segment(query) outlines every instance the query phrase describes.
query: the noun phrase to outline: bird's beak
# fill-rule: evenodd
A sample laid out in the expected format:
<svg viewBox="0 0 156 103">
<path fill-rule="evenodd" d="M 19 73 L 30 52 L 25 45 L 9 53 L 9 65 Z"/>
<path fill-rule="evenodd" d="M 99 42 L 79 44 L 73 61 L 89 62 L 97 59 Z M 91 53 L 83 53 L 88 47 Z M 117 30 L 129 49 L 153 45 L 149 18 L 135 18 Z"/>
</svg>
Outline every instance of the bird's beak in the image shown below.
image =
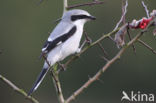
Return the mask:
<svg viewBox="0 0 156 103">
<path fill-rule="evenodd" d="M 96 17 L 92 16 L 89 16 L 89 19 L 92 20 L 96 20 Z"/>
</svg>

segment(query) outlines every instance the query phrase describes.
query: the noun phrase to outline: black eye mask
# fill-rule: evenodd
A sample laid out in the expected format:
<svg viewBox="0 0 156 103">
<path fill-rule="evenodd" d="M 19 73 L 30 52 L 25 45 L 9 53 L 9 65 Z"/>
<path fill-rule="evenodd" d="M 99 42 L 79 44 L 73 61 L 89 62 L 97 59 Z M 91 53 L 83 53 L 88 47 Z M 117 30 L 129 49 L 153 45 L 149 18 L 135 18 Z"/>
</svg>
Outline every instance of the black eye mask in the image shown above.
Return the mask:
<svg viewBox="0 0 156 103">
<path fill-rule="evenodd" d="M 72 15 L 71 17 L 71 21 L 75 21 L 81 19 L 91 19 L 91 17 L 86 15 Z"/>
</svg>

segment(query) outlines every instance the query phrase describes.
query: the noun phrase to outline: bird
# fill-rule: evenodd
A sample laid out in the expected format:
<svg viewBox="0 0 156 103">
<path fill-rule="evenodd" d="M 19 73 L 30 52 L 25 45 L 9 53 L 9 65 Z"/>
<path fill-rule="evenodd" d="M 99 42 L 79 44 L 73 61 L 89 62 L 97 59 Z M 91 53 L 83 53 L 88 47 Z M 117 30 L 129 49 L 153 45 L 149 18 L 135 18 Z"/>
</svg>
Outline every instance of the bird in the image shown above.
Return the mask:
<svg viewBox="0 0 156 103">
<path fill-rule="evenodd" d="M 34 84 L 28 93 L 28 97 L 29 96 L 38 88 L 45 76 L 48 71 L 49 67 L 49 63 L 51 67 L 54 64 L 63 60 L 68 56 L 75 53 L 79 53 L 81 50 L 80 43 L 83 32 L 84 24 L 89 21 L 97 19 L 85 10 L 78 9 L 74 9 L 72 10 L 66 11 L 63 15 L 60 21 L 51 33 L 47 40 L 43 46 L 41 54 L 41 58 L 44 54 L 46 56 L 46 60 L 45 61 L 42 69 Z M 48 60 L 48 64 L 47 62 Z"/>
</svg>

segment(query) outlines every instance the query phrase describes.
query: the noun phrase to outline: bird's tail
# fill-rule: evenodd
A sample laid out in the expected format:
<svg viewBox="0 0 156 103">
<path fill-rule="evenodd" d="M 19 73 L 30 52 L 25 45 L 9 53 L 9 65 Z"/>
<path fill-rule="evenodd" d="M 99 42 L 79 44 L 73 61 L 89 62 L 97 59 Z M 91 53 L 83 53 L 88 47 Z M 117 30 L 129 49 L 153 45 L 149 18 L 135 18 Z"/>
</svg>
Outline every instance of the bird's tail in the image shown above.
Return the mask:
<svg viewBox="0 0 156 103">
<path fill-rule="evenodd" d="M 37 78 L 37 79 L 34 84 L 30 91 L 29 90 L 28 96 L 29 96 L 37 89 L 44 78 L 48 70 L 48 66 L 46 69 L 44 66 L 38 77 Z"/>
</svg>

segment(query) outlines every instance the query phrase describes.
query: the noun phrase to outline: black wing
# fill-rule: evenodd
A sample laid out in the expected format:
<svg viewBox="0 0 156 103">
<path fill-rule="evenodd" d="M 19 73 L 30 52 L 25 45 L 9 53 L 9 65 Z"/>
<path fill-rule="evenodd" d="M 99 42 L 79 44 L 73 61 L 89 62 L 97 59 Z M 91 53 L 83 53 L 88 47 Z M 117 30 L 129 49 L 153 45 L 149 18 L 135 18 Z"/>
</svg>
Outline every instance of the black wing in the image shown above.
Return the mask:
<svg viewBox="0 0 156 103">
<path fill-rule="evenodd" d="M 43 53 L 46 54 L 50 51 L 56 47 L 60 44 L 64 42 L 73 35 L 75 34 L 73 33 L 75 33 L 77 28 L 75 27 L 77 26 L 73 26 L 71 30 L 67 33 L 63 34 L 62 36 L 58 37 L 54 40 L 53 41 L 49 41 L 47 40 L 44 45 L 42 49 L 42 53 L 43 55 Z M 42 56 L 42 55 L 41 55 L 41 56 Z"/>
</svg>

